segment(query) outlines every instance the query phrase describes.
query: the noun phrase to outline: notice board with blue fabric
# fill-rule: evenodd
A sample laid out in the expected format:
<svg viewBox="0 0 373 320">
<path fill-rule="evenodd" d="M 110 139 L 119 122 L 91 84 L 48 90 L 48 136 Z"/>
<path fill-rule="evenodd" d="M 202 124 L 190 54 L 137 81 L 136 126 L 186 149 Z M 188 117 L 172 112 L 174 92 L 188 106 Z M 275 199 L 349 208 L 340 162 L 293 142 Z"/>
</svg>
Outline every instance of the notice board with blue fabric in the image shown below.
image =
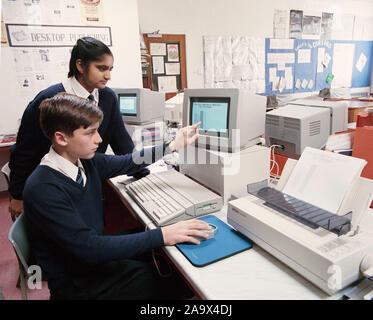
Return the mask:
<svg viewBox="0 0 373 320">
<path fill-rule="evenodd" d="M 211 215 L 198 218 L 210 224 L 216 225 L 217 229 L 213 238 L 201 241 L 199 245 L 185 243 L 175 245 L 194 266 L 201 267 L 231 256 L 238 253 L 251 248 L 253 243 L 247 238 L 216 217 Z"/>
<path fill-rule="evenodd" d="M 272 94 L 305 92 L 318 91 L 324 88 L 330 88 L 333 76 L 328 76 L 333 74 L 333 64 L 338 62 L 333 60 L 336 46 L 341 46 L 341 44 L 350 45 L 353 50 L 350 55 L 346 55 L 345 67 L 352 70 L 344 70 L 348 77 L 351 77 L 349 87 L 353 88 L 370 86 L 370 79 L 372 67 L 373 53 L 373 41 L 349 41 L 327 40 L 293 39 L 271 39 L 267 38 L 265 42 L 266 61 L 265 63 L 266 95 Z"/>
</svg>

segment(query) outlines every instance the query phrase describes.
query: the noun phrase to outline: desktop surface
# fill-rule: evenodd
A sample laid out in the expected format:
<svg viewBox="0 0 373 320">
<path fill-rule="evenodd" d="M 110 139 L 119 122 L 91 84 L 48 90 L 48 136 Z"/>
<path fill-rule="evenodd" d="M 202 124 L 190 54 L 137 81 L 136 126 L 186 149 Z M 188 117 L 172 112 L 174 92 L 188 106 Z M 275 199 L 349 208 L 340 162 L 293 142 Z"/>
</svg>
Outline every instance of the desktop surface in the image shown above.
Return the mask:
<svg viewBox="0 0 373 320">
<path fill-rule="evenodd" d="M 173 264 L 185 278 L 199 297 L 203 299 L 214 300 L 230 299 L 237 300 L 247 299 L 258 300 L 297 300 L 340 299 L 347 289 L 330 296 L 293 270 L 254 243 L 251 249 L 203 267 L 194 267 L 175 246 L 164 247 L 164 251 Z M 122 180 L 131 178 L 120 176 L 109 180 L 133 210 L 144 225 L 150 228 L 156 228 L 150 219 L 126 192 Z M 227 206 L 223 206 L 222 210 L 213 215 L 227 223 Z M 168 169 L 161 161 L 150 166 L 151 172 Z M 373 229 L 373 211 L 371 208 L 365 219 Z"/>
</svg>

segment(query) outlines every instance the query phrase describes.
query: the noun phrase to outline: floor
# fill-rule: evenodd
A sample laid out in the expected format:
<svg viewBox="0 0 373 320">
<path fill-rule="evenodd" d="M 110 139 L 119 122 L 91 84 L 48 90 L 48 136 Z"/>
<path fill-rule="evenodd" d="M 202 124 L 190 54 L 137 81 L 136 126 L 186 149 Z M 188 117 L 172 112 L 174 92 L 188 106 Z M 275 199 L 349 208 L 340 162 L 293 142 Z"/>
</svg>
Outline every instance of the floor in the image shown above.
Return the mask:
<svg viewBox="0 0 373 320">
<path fill-rule="evenodd" d="M 8 233 L 12 223 L 8 210 L 9 200 L 7 191 L 0 192 L 0 287 L 2 287 L 2 293 L 5 300 L 21 300 L 21 289 L 16 287 L 19 272 L 17 259 L 12 246 L 8 239 Z M 49 291 L 46 282 L 42 282 L 42 289 L 36 289 L 32 290 L 28 289 L 27 295 L 29 300 L 49 300 Z"/>
<path fill-rule="evenodd" d="M 13 248 L 8 239 L 8 233 L 12 223 L 8 210 L 9 200 L 7 191 L 0 192 L 0 300 L 1 298 L 1 291 L 5 300 L 21 300 L 21 289 L 16 287 L 18 276 L 18 262 Z M 114 234 L 123 230 L 135 232 L 140 230 L 141 227 L 135 219 L 133 219 L 120 201 L 118 197 L 106 183 L 103 184 L 104 198 L 105 232 Z M 28 300 L 49 300 L 49 290 L 46 282 L 42 282 L 42 289 L 36 289 L 32 290 L 28 289 Z"/>
</svg>

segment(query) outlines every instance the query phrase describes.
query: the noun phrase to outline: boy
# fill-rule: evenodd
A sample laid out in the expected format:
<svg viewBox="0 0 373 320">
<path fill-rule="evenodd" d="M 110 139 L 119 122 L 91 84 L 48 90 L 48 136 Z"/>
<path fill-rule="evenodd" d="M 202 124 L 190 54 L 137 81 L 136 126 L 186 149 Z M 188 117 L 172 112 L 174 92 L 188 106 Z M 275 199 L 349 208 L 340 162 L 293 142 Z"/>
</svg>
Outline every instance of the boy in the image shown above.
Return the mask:
<svg viewBox="0 0 373 320">
<path fill-rule="evenodd" d="M 17 142 L 11 149 L 9 165 L 10 169 L 10 179 L 9 192 L 12 198 L 10 202 L 9 209 L 13 221 L 23 210 L 22 194 L 26 180 L 50 148 L 51 142 L 44 136 L 39 124 L 39 105 L 44 99 L 49 98 L 60 92 L 65 92 L 93 100 L 103 112 L 104 118 L 98 130 L 103 141 L 99 146 L 97 152 L 105 153 L 109 143 L 116 156 L 133 153 L 134 144 L 125 127 L 120 112 L 116 95 L 106 84 L 111 78 L 111 71 L 113 67 L 114 59 L 112 52 L 105 44 L 95 38 L 83 37 L 77 41 L 71 52 L 68 77 L 63 82 L 51 86 L 41 91 L 28 105 L 23 115 L 17 138 Z M 135 178 L 139 178 L 148 174 L 149 170 L 145 168 L 139 172 L 134 173 Z"/>
<path fill-rule="evenodd" d="M 27 180 L 24 191 L 24 212 L 27 219 L 29 234 L 36 263 L 41 266 L 51 292 L 51 299 L 160 299 L 168 296 L 162 291 L 165 287 L 144 262 L 129 260 L 154 248 L 184 242 L 200 243 L 194 237 L 208 237 L 202 230 L 210 229 L 207 223 L 199 220 L 184 221 L 168 226 L 144 232 L 121 236 L 103 236 L 103 213 L 101 199 L 101 181 L 122 174 L 129 174 L 147 166 L 143 163 L 138 164 L 140 157 L 144 156 L 144 152 L 121 156 L 111 156 L 95 152 L 102 140 L 97 130 L 102 120 L 102 112 L 93 102 L 65 93 L 61 93 L 43 101 L 40 106 L 40 122 L 43 132 L 53 142 L 49 152 L 45 155 L 40 164 Z M 174 141 L 151 148 L 153 162 L 164 153 L 180 149 L 198 138 L 198 124 L 187 128 L 181 128 Z M 191 131 L 195 133 L 191 136 L 187 134 Z"/>
</svg>

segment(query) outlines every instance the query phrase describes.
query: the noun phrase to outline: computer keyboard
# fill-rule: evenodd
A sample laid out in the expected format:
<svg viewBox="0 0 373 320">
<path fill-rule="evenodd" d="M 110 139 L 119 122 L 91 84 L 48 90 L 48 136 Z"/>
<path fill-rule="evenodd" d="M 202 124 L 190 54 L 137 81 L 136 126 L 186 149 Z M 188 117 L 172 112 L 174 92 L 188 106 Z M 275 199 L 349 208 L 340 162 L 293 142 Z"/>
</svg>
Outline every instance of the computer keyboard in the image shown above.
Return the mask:
<svg viewBox="0 0 373 320">
<path fill-rule="evenodd" d="M 179 221 L 188 219 L 218 211 L 222 208 L 223 204 L 222 197 L 209 190 L 196 182 L 175 170 L 170 170 L 151 174 L 141 179 L 126 185 L 127 192 L 154 222 L 158 226 L 164 226 Z"/>
</svg>

